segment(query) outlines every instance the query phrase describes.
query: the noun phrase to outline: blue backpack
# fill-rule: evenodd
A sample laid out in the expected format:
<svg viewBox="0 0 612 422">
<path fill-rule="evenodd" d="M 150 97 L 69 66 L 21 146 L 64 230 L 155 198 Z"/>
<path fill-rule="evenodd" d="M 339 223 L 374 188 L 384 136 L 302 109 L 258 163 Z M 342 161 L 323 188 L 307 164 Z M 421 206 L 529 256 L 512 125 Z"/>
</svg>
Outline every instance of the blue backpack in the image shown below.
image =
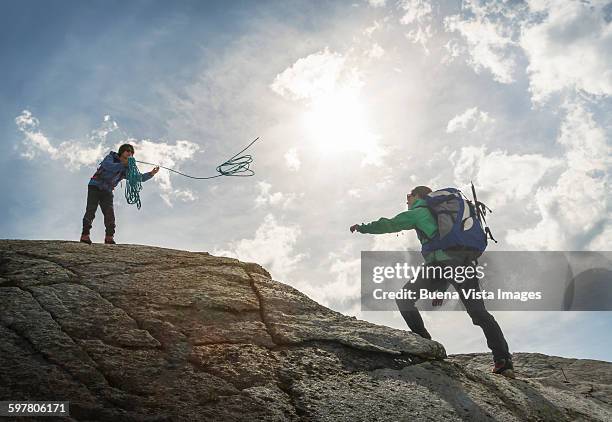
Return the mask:
<svg viewBox="0 0 612 422">
<path fill-rule="evenodd" d="M 486 223 L 485 215 L 487 211 L 492 212 L 485 204 L 477 200 L 475 189 L 472 182 L 473 201 L 468 200 L 459 189 L 451 188 L 441 189 L 430 193 L 424 199 L 426 206 L 437 221 L 438 231 L 433 238 L 427 237 L 423 232 L 419 231 L 419 237 L 430 240 L 422 245 L 422 252 L 424 256 L 436 250 L 457 250 L 470 251 L 474 253 L 474 258 L 478 258 L 483 253 L 487 246 L 487 237 L 497 243 Z"/>
</svg>

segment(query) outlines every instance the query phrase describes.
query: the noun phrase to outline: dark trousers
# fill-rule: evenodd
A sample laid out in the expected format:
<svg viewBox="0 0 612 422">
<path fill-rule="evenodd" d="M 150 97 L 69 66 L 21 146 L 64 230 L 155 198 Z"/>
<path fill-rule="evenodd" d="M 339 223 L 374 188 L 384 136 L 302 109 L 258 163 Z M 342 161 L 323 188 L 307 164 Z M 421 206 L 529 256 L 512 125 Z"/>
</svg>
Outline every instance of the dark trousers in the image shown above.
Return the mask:
<svg viewBox="0 0 612 422">
<path fill-rule="evenodd" d="M 113 192 L 102 190 L 96 186 L 88 185 L 88 190 L 86 210 L 83 220 L 83 235 L 89 235 L 98 205 L 99 205 L 103 214 L 105 227 L 107 236 L 113 236 L 115 232 L 115 218 L 113 204 Z"/>
<path fill-rule="evenodd" d="M 480 291 L 478 280 L 475 276 L 460 283 L 451 278 L 428 278 L 420 277 L 413 283 L 409 282 L 402 288 L 415 291 L 418 298 L 420 289 L 427 289 L 431 291 L 446 291 L 450 283 L 456 289 L 466 310 L 474 325 L 480 326 L 484 333 L 488 346 L 491 350 L 495 361 L 511 357 L 508 346 L 501 329 L 492 315 L 486 310 L 483 299 L 465 298 L 463 294 L 464 290 L 474 289 Z M 420 314 L 414 303 L 419 299 L 400 299 L 396 301 L 403 317 L 411 331 L 425 338 L 431 339 L 430 335 L 426 329 Z M 434 264 L 434 266 L 455 266 L 464 264 L 451 263 L 449 264 Z"/>
</svg>

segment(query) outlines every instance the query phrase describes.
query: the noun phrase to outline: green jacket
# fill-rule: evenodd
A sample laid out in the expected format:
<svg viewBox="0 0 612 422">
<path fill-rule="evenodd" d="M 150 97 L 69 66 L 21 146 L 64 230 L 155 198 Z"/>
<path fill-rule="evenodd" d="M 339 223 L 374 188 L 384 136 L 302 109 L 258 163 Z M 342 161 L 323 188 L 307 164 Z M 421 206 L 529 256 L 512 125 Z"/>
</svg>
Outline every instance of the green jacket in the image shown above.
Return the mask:
<svg viewBox="0 0 612 422">
<path fill-rule="evenodd" d="M 438 229 L 437 221 L 426 206 L 425 200 L 417 199 L 409 210 L 402 212 L 391 219 L 385 218 L 366 224 L 359 225 L 357 229 L 360 233 L 374 234 L 393 233 L 416 228 L 421 245 L 425 243 L 437 233 Z M 437 250 L 430 253 L 424 257 L 426 263 L 440 262 L 452 259 L 452 256 L 442 250 Z M 423 233 L 427 236 L 422 236 Z"/>
</svg>

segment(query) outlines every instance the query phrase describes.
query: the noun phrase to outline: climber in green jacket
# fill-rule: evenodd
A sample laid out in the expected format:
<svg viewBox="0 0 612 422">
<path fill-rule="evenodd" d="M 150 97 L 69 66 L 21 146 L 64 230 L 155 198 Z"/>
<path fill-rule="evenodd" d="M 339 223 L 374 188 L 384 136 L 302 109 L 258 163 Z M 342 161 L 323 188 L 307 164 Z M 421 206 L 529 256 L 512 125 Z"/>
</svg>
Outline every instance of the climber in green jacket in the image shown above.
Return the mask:
<svg viewBox="0 0 612 422">
<path fill-rule="evenodd" d="M 377 234 L 392 233 L 414 229 L 421 243 L 425 243 L 436 235 L 438 230 L 437 221 L 427 207 L 423 198 L 433 191 L 428 186 L 416 186 L 407 196 L 408 211 L 402 212 L 392 218 L 382 218 L 367 224 L 355 224 L 350 227 L 350 231 L 368 234 Z M 494 363 L 493 372 L 510 377 L 514 377 L 511 355 L 501 329 L 495 319 L 486 309 L 483 299 L 467 298 L 461 293 L 460 298 L 474 325 L 480 326 L 486 338 L 488 347 L 492 350 Z M 417 291 L 421 289 L 438 290 L 446 290 L 451 283 L 457 292 L 466 289 L 479 289 L 478 279 L 474 277 L 460 283 L 452 279 L 429 279 L 421 278 L 409 281 L 403 288 Z M 435 250 L 423 256 L 427 266 L 464 266 L 473 264 L 473 257 L 464 251 Z M 425 327 L 419 312 L 415 305 L 417 299 L 397 299 L 397 304 L 403 317 L 411 331 L 427 339 L 432 339 Z M 443 301 L 436 300 L 431 304 L 438 307 Z"/>
<path fill-rule="evenodd" d="M 420 198 L 432 190 L 424 186 L 419 186 L 407 195 L 407 203 L 410 210 L 402 212 L 390 219 L 384 217 L 367 224 L 356 224 L 350 227 L 351 232 L 357 232 L 365 234 L 379 234 L 394 233 L 406 230 L 416 230 L 421 243 L 426 242 L 428 238 L 432 238 L 438 230 L 437 223 L 430 211 L 427 209 L 425 201 Z M 451 256 L 451 252 L 446 252 L 442 250 L 437 250 L 425 256 L 425 263 L 441 262 L 450 260 L 456 257 Z"/>
</svg>

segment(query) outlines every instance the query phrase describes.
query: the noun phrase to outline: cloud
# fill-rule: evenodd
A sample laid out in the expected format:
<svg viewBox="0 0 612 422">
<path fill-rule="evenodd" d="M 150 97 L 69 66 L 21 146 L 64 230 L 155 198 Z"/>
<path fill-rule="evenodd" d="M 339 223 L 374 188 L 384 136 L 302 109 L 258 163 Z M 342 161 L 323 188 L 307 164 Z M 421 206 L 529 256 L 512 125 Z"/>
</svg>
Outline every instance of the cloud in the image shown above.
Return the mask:
<svg viewBox="0 0 612 422">
<path fill-rule="evenodd" d="M 340 254 L 334 253 L 330 253 L 328 258 L 331 262 L 329 268 L 329 272 L 331 280 L 319 289 L 314 298 L 321 303 L 327 305 L 342 306 L 344 314 L 355 315 L 360 311 L 360 303 L 361 289 L 360 280 L 361 260 L 358 258 L 345 258 Z"/>
<path fill-rule="evenodd" d="M 174 190 L 173 194 L 177 197 L 176 198 L 181 200 L 185 202 L 190 201 L 194 201 L 198 198 L 197 197 L 191 190 L 187 189 L 185 190 Z M 168 203 L 168 201 L 166 198 L 166 202 Z"/>
<path fill-rule="evenodd" d="M 381 191 L 387 189 L 392 186 L 395 182 L 396 180 L 393 174 L 388 173 L 381 178 L 376 181 L 375 183 L 376 189 Z"/>
<path fill-rule="evenodd" d="M 398 4 L 399 8 L 403 9 L 405 13 L 400 19 L 400 23 L 404 25 L 408 25 L 414 23 L 421 23 L 427 20 L 431 17 L 432 9 L 431 2 L 424 0 L 401 0 Z"/>
<path fill-rule="evenodd" d="M 511 5 L 472 1 L 466 1 L 462 8 L 466 13 L 449 16 L 444 19 L 444 25 L 447 32 L 456 32 L 460 34 L 466 43 L 466 50 L 469 56 L 467 63 L 478 73 L 485 69 L 490 71 L 496 81 L 502 83 L 510 83 L 514 81 L 514 75 L 517 65 L 515 51 L 517 44 L 513 39 L 517 30 L 517 13 Z M 451 50 L 451 54 L 457 56 L 461 51 L 455 43 L 447 44 Z"/>
<path fill-rule="evenodd" d="M 393 233 L 380 235 L 376 235 L 373 239 L 370 250 L 375 251 L 395 251 L 414 250 L 419 251 L 421 247 L 415 232 L 407 231 L 403 231 L 398 233 Z M 387 217 L 393 217 L 392 215 Z"/>
<path fill-rule="evenodd" d="M 467 53 L 467 48 L 462 45 L 455 39 L 451 39 L 443 46 L 446 51 L 446 55 L 442 57 L 441 62 L 446 65 L 450 64 L 461 56 Z"/>
<path fill-rule="evenodd" d="M 595 251 L 608 251 L 612 250 L 612 226 L 611 222 L 612 220 L 609 215 L 606 222 L 604 223 L 604 227 L 600 234 L 593 238 L 586 248 L 586 250 Z"/>
<path fill-rule="evenodd" d="M 110 115 L 104 115 L 103 119 L 103 123 L 101 127 L 93 131 L 93 135 L 101 139 L 105 139 L 107 135 L 119 129 L 118 123 L 114 121 Z"/>
<path fill-rule="evenodd" d="M 597 1 L 588 3 L 576 1 L 561 2 L 541 1 L 531 1 L 530 6 L 533 11 L 546 15 L 543 19 L 534 23 L 525 23 L 520 40 L 521 45 L 529 59 L 528 73 L 530 80 L 530 88 L 534 102 L 541 102 L 553 93 L 566 89 L 576 89 L 595 95 L 612 95 L 612 22 L 605 17 L 604 9 L 609 2 Z"/>
<path fill-rule="evenodd" d="M 379 45 L 375 42 L 370 49 L 366 52 L 367 57 L 374 59 L 380 58 L 385 54 L 385 50 Z"/>
<path fill-rule="evenodd" d="M 366 28 L 366 29 L 362 32 L 369 37 L 371 37 L 373 33 L 382 27 L 382 24 L 377 20 L 375 20 L 372 25 Z"/>
<path fill-rule="evenodd" d="M 423 48 L 428 56 L 431 53 L 427 47 L 427 42 L 435 35 L 435 30 L 433 25 L 432 6 L 430 2 L 425 0 L 401 0 L 398 4 L 398 8 L 404 12 L 400 20 L 400 24 L 414 26 L 405 36 L 412 42 L 420 44 Z"/>
<path fill-rule="evenodd" d="M 25 136 L 22 142 L 24 150 L 21 154 L 24 158 L 31 160 L 42 154 L 54 160 L 61 160 L 68 169 L 73 170 L 77 170 L 82 166 L 87 166 L 92 165 L 98 162 L 104 151 L 104 143 L 106 135 L 113 130 L 108 130 L 108 126 L 116 123 L 109 120 L 105 120 L 104 124 L 98 129 L 92 132 L 90 136 L 81 142 L 72 140 L 61 142 L 57 147 L 53 145 L 47 136 L 39 129 L 39 120 L 28 110 L 23 110 L 21 114 L 14 119 L 18 129 Z"/>
<path fill-rule="evenodd" d="M 343 154 L 349 151 L 356 151 L 364 155 L 361 164 L 379 166 L 383 164 L 383 157 L 387 155 L 387 150 L 380 143 L 381 137 L 370 128 L 371 113 L 368 109 L 362 91 L 363 86 L 362 75 L 356 63 L 363 61 L 363 56 L 351 55 L 352 50 L 346 55 L 331 52 L 326 48 L 320 51 L 299 59 L 292 65 L 276 76 L 270 87 L 276 93 L 289 100 L 299 102 L 302 107 L 300 121 L 307 140 L 320 149 L 321 154 Z"/>
<path fill-rule="evenodd" d="M 285 194 L 281 192 L 276 192 L 272 193 L 272 186 L 270 183 L 263 181 L 257 183 L 257 187 L 259 188 L 259 193 L 255 200 L 256 207 L 260 207 L 266 205 L 277 206 L 286 209 L 292 206 L 294 202 L 298 195 L 294 193 Z"/>
<path fill-rule="evenodd" d="M 261 225 L 257 229 L 253 238 L 231 242 L 226 249 L 216 249 L 212 254 L 237 258 L 243 261 L 256 262 L 270 270 L 273 277 L 281 280 L 286 279 L 289 275 L 307 255 L 303 253 L 295 253 L 296 242 L 301 234 L 301 229 L 299 225 L 289 225 L 285 226 L 278 223 L 272 214 L 268 214 Z"/>
<path fill-rule="evenodd" d="M 301 162 L 296 148 L 291 148 L 285 153 L 284 157 L 286 166 L 292 171 L 299 171 L 299 170 L 301 166 Z"/>
<path fill-rule="evenodd" d="M 430 24 L 426 26 L 420 26 L 408 32 L 406 36 L 411 42 L 420 44 L 423 48 L 426 55 L 430 55 L 430 51 L 427 47 L 427 42 L 434 34 L 433 28 Z"/>
<path fill-rule="evenodd" d="M 23 109 L 22 114 L 15 118 L 15 123 L 17 124 L 18 128 L 25 136 L 23 143 L 26 150 L 22 152 L 22 156 L 29 159 L 35 158 L 37 151 L 49 153 L 48 154 L 53 157 L 58 157 L 58 152 L 57 148 L 53 147 L 48 139 L 39 129 L 39 120 L 33 116 L 31 112 Z"/>
<path fill-rule="evenodd" d="M 480 111 L 476 106 L 472 108 L 468 109 L 463 113 L 454 117 L 448 122 L 446 132 L 449 133 L 453 133 L 459 130 L 467 130 L 473 132 L 477 131 L 485 125 L 494 121 L 487 112 Z"/>
<path fill-rule="evenodd" d="M 559 2 L 546 0 L 533 0 L 526 3 L 520 2 L 510 4 L 506 2 L 465 1 L 462 13 L 446 17 L 444 21 L 446 31 L 458 33 L 466 43 L 465 48 L 452 39 L 447 44 L 448 55 L 442 61 L 448 62 L 465 53 L 469 56 L 468 63 L 478 73 L 485 69 L 490 71 L 497 82 L 510 83 L 515 80 L 519 57 L 524 55 L 528 61 L 526 71 L 529 78 L 530 91 L 535 104 L 545 101 L 551 94 L 565 90 L 575 90 L 594 95 L 612 95 L 612 20 L 606 11 L 609 3 L 605 1 L 582 2 L 578 1 Z"/>
<path fill-rule="evenodd" d="M 567 165 L 564 172 L 559 176 L 555 185 L 539 187 L 534 198 L 541 219 L 535 226 L 521 230 L 509 230 L 507 237 L 508 242 L 523 250 L 584 250 L 591 245 L 598 248 L 610 246 L 610 240 L 602 240 L 601 235 L 609 228 L 611 213 L 607 204 L 609 197 L 609 174 L 611 162 L 610 147 L 606 138 L 606 133 L 594 120 L 592 114 L 587 111 L 582 103 L 566 104 L 567 114 L 563 122 L 557 142 L 565 148 L 565 158 Z"/>
<path fill-rule="evenodd" d="M 293 65 L 277 75 L 270 87 L 273 91 L 282 96 L 293 100 L 310 99 L 327 94 L 335 90 L 342 81 L 342 77 L 346 70 L 345 66 L 346 58 L 337 53 L 332 53 L 326 48 L 325 50 L 311 54 L 303 58 L 298 59 Z M 354 82 L 354 75 L 353 80 L 349 82 Z"/>
<path fill-rule="evenodd" d="M 503 206 L 509 202 L 524 200 L 532 195 L 545 174 L 561 164 L 562 160 L 543 156 L 539 154 L 512 154 L 505 151 L 497 150 L 487 154 L 485 145 L 481 147 L 470 146 L 461 148 L 458 154 L 454 152 L 449 158 L 453 165 L 454 169 L 455 185 L 464 186 L 473 180 L 479 191 L 487 192 L 490 198 L 487 202 L 488 206 L 497 208 Z"/>
<path fill-rule="evenodd" d="M 144 161 L 179 170 L 180 168 L 179 164 L 191 158 L 201 148 L 196 144 L 186 140 L 179 140 L 172 144 L 161 142 L 156 142 L 149 140 L 143 140 L 127 139 L 126 141 L 134 146 L 137 160 Z M 190 190 L 182 190 L 173 187 L 170 177 L 170 172 L 163 169 L 153 179 L 158 183 L 161 190 L 160 196 L 168 206 L 173 206 L 172 199 L 178 199 L 184 201 L 193 201 L 197 199 L 194 193 Z"/>
<path fill-rule="evenodd" d="M 135 147 L 137 159 L 157 164 L 171 168 L 176 168 L 180 162 L 190 159 L 199 148 L 197 144 L 182 139 L 173 144 L 127 138 L 118 125 L 109 115 L 105 115 L 101 126 L 93 130 L 89 135 L 78 141 L 72 140 L 60 142 L 58 146 L 54 146 L 50 140 L 39 128 L 39 120 L 27 109 L 14 119 L 17 127 L 25 136 L 22 142 L 25 149 L 21 156 L 27 159 L 32 160 L 40 154 L 47 158 L 61 161 L 68 170 L 75 171 L 85 166 L 93 166 L 98 164 L 111 149 L 116 151 L 122 143 L 130 143 Z M 169 172 L 161 170 L 154 179 L 159 184 L 161 191 L 160 195 L 167 205 L 172 206 L 172 198 L 184 201 L 192 201 L 197 198 L 192 191 L 176 189 L 172 186 Z"/>
</svg>

